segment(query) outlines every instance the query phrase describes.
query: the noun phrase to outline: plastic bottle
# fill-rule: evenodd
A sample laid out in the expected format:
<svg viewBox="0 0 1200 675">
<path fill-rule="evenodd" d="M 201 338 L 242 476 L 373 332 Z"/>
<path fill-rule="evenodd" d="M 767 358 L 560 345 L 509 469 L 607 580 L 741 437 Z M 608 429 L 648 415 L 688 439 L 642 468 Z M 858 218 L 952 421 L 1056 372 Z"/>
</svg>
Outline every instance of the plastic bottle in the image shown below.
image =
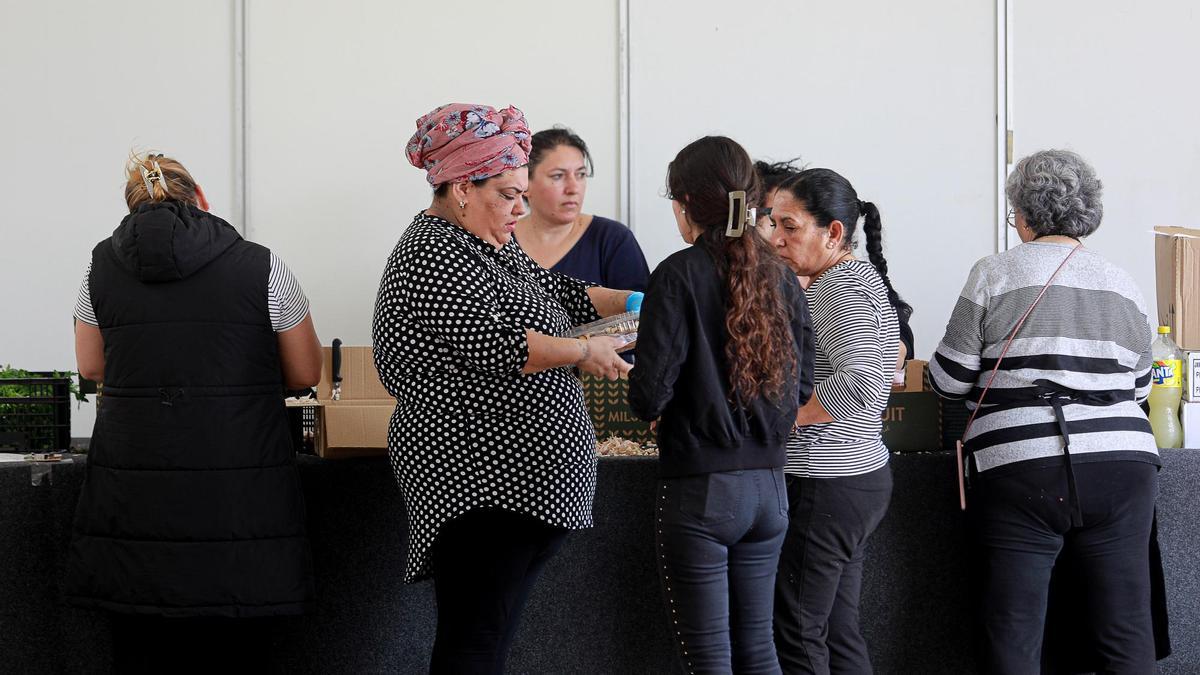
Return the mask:
<svg viewBox="0 0 1200 675">
<path fill-rule="evenodd" d="M 1161 448 L 1179 448 L 1182 444 L 1182 430 L 1179 415 L 1179 410 L 1182 393 L 1182 353 L 1170 336 L 1171 329 L 1167 326 L 1158 326 L 1158 337 L 1152 345 L 1151 392 L 1149 396 L 1150 413 L 1149 418 L 1157 445 Z"/>
</svg>

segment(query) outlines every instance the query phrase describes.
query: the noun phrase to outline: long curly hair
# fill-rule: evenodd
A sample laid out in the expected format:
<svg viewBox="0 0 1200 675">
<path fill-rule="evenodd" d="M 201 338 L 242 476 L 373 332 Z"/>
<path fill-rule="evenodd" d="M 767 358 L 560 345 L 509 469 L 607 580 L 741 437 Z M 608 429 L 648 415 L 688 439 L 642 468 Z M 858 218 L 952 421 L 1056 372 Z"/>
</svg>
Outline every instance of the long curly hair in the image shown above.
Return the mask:
<svg viewBox="0 0 1200 675">
<path fill-rule="evenodd" d="M 683 148 L 668 167 L 667 187 L 672 198 L 684 206 L 688 219 L 703 231 L 695 242 L 709 252 L 725 282 L 728 294 L 728 307 L 725 323 L 729 338 L 725 348 L 729 369 L 731 396 L 735 403 L 762 397 L 775 401 L 783 400 L 787 383 L 794 381 L 797 365 L 792 333 L 790 311 L 783 294 L 782 283 L 789 272 L 764 239 L 749 232 L 740 237 L 727 237 L 725 233 L 729 217 L 729 192 L 746 191 L 748 204 L 757 205 L 760 199 L 760 186 L 754 165 L 746 151 L 734 140 L 721 136 L 708 136 L 695 141 Z"/>
</svg>

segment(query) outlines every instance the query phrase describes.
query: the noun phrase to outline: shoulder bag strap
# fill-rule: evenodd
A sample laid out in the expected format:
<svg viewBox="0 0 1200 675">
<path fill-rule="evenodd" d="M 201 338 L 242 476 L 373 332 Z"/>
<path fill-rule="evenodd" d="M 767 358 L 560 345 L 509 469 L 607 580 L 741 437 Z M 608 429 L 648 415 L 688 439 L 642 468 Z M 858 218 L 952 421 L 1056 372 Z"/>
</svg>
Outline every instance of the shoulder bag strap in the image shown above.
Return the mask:
<svg viewBox="0 0 1200 675">
<path fill-rule="evenodd" d="M 966 510 L 965 472 L 963 447 L 970 429 L 996 376 L 1001 362 L 1011 346 L 1018 332 L 1034 309 L 1039 303 L 1054 280 L 1070 258 L 1081 248 L 1083 244 L 1077 244 L 1068 254 L 1052 274 L 1029 307 L 1018 321 L 1010 333 L 985 386 L 967 423 L 962 438 L 956 443 L 956 455 L 960 505 L 960 509 Z"/>
</svg>

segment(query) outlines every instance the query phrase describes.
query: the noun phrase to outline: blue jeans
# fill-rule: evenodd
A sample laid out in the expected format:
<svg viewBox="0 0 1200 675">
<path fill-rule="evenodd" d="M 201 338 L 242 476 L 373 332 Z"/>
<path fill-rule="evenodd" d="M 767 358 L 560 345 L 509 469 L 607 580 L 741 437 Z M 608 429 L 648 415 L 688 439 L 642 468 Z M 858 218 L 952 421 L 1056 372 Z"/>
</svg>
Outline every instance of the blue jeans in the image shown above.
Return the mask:
<svg viewBox="0 0 1200 675">
<path fill-rule="evenodd" d="M 779 555 L 787 526 L 787 493 L 782 469 L 755 469 L 662 479 L 659 489 L 656 536 L 659 571 L 672 629 L 685 670 L 689 673 L 780 673 L 772 635 L 772 598 Z"/>
</svg>

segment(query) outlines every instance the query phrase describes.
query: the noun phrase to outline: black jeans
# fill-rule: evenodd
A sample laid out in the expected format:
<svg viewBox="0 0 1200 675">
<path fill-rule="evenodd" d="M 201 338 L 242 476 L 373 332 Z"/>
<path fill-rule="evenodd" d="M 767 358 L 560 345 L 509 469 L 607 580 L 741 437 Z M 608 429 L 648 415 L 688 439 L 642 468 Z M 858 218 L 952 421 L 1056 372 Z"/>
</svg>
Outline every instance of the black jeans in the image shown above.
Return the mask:
<svg viewBox="0 0 1200 675">
<path fill-rule="evenodd" d="M 784 673 L 872 673 L 867 646 L 860 629 L 859 604 L 866 544 L 886 513 L 892 493 L 892 473 L 889 465 L 866 474 L 836 478 L 801 478 L 788 476 L 788 494 L 791 505 L 790 522 L 780 561 L 775 593 L 774 620 L 775 643 Z"/>
<path fill-rule="evenodd" d="M 1072 618 L 1084 624 L 1099 652 L 1103 673 L 1153 673 L 1156 669 L 1150 602 L 1149 539 L 1158 484 L 1157 466 L 1135 461 L 1076 462 L 1074 466 L 1083 525 L 1072 529 L 1068 507 L 1066 472 L 1062 467 L 1040 468 L 994 477 L 977 473 L 970 497 L 968 514 L 978 557 L 978 632 L 985 672 L 1001 674 L 1038 673 L 1041 667 L 1043 634 L 1052 571 L 1061 551 L 1073 559 L 1072 571 L 1085 577 L 1086 605 L 1071 609 Z"/>
<path fill-rule="evenodd" d="M 779 673 L 771 632 L 771 596 L 780 548 L 786 528 L 787 498 L 782 469 L 755 469 L 662 479 L 659 489 L 656 542 L 660 577 L 673 632 L 685 670 L 690 673 Z"/>
<path fill-rule="evenodd" d="M 500 674 L 530 591 L 546 562 L 558 551 L 566 537 L 566 529 L 551 526 L 534 517 L 504 510 L 488 508 L 469 512 L 444 525 L 438 535 L 432 551 L 432 564 L 437 610 L 437 631 L 431 662 L 431 673 L 478 674 Z"/>
<path fill-rule="evenodd" d="M 113 640 L 113 672 L 119 674 L 248 672 L 261 673 L 282 672 L 271 664 L 271 627 L 280 619 L 272 618 L 238 619 L 214 617 L 173 618 L 148 615 L 134 615 L 111 613 L 110 618 Z"/>
</svg>

